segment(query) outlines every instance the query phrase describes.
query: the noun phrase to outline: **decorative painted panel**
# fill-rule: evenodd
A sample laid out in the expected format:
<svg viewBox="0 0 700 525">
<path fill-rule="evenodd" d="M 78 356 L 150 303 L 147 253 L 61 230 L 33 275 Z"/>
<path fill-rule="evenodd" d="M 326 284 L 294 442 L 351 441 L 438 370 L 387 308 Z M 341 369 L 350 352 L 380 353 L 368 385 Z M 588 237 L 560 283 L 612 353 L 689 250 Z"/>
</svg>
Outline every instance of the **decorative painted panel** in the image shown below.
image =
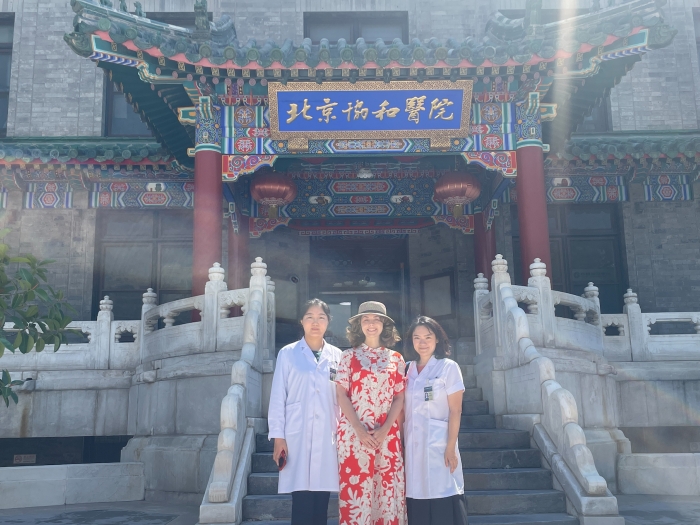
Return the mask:
<svg viewBox="0 0 700 525">
<path fill-rule="evenodd" d="M 659 175 L 649 175 L 644 182 L 644 192 L 646 201 L 685 201 L 693 199 L 692 190 L 692 186 L 689 176 L 684 174 L 661 174 Z"/>
<path fill-rule="evenodd" d="M 63 182 L 38 182 L 27 184 L 27 191 L 24 196 L 24 207 L 27 209 L 68 209 L 72 208 L 73 200 L 73 193 L 69 183 Z"/>
<path fill-rule="evenodd" d="M 111 183 L 95 183 L 90 194 L 89 204 L 91 208 L 110 208 L 114 209 L 129 208 L 194 208 L 194 182 L 181 183 L 167 182 L 152 183 L 130 182 L 113 182 Z"/>
<path fill-rule="evenodd" d="M 629 200 L 627 184 L 623 176 L 576 176 L 574 177 L 549 177 L 545 179 L 547 203 L 602 203 L 625 202 Z M 502 202 L 517 202 L 517 195 L 515 187 L 511 186 L 501 197 Z"/>
</svg>

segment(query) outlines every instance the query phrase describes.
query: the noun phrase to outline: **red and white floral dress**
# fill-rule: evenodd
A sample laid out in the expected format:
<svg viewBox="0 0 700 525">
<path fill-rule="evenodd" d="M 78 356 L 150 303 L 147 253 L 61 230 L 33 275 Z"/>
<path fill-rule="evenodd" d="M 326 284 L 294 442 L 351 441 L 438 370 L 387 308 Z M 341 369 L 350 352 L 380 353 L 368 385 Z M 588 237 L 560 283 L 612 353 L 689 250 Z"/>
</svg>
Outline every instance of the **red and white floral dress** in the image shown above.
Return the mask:
<svg viewBox="0 0 700 525">
<path fill-rule="evenodd" d="M 398 422 L 393 425 L 379 450 L 368 449 L 360 441 L 346 417 L 341 415 L 338 431 L 338 455 L 340 484 L 339 501 L 340 525 L 403 525 L 407 523 L 405 500 L 405 477 Z M 397 352 L 384 348 L 374 349 L 364 345 L 344 352 L 339 365 L 336 381 L 347 390 L 353 406 L 360 420 L 367 429 L 379 428 L 386 419 L 395 395 L 405 391 L 405 364 L 402 356 Z"/>
</svg>

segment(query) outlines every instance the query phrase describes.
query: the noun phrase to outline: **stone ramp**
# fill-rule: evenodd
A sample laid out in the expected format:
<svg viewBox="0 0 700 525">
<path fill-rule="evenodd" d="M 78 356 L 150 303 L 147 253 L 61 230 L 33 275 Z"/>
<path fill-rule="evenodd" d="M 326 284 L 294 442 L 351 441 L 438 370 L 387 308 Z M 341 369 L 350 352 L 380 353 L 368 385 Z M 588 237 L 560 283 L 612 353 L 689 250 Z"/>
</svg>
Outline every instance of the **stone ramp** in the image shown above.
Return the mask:
<svg viewBox="0 0 700 525">
<path fill-rule="evenodd" d="M 464 470 L 466 493 L 471 524 L 498 525 L 576 525 L 579 520 L 566 514 L 565 494 L 553 489 L 552 473 L 542 467 L 540 451 L 531 448 L 529 433 L 522 431 L 497 429 L 494 416 L 488 414 L 488 402 L 483 400 L 481 389 L 477 388 L 472 365 L 463 365 L 465 390 L 459 444 Z M 291 495 L 277 495 L 278 471 L 272 459 L 272 444 L 263 433 L 256 437 L 256 450 L 252 458 L 252 471 L 248 479 L 248 494 L 243 501 L 243 513 L 244 523 L 285 525 L 291 522 Z M 337 495 L 332 493 L 329 508 L 329 524 L 337 525 L 338 507 Z"/>
</svg>

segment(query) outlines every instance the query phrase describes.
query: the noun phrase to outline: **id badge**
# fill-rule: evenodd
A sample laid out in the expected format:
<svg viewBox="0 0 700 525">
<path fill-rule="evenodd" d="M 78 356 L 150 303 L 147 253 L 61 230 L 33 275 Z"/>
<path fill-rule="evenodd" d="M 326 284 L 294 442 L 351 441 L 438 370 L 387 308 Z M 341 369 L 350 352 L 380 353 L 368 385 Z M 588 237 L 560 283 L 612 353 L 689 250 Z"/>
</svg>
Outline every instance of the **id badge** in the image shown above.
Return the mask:
<svg viewBox="0 0 700 525">
<path fill-rule="evenodd" d="M 424 400 L 427 401 L 432 401 L 433 399 L 433 390 L 432 386 L 425 386 L 424 389 Z"/>
<path fill-rule="evenodd" d="M 330 381 L 335 382 L 336 378 L 337 370 L 334 368 L 330 368 Z"/>
</svg>

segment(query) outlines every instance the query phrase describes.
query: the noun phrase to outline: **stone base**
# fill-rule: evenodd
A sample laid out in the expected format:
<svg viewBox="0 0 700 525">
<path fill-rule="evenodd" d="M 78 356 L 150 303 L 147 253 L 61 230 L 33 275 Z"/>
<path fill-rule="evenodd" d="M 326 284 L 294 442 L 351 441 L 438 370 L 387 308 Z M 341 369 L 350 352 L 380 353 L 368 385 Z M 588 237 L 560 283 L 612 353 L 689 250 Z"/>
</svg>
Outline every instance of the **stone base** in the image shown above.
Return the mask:
<svg viewBox="0 0 700 525">
<path fill-rule="evenodd" d="M 217 435 L 201 435 L 191 436 L 153 436 L 132 438 L 122 452 L 121 461 L 141 461 L 144 466 L 146 499 L 157 501 L 172 501 L 198 504 L 204 494 L 217 451 Z"/>
<path fill-rule="evenodd" d="M 144 500 L 144 474 L 143 465 L 139 463 L 104 463 L 102 464 L 77 464 L 23 467 L 12 467 L 0 468 L 0 509 L 35 507 L 59 505 L 131 501 Z"/>
<path fill-rule="evenodd" d="M 620 456 L 618 463 L 618 486 L 621 494 L 655 494 L 662 495 L 695 496 L 700 495 L 700 454 L 625 454 Z"/>
<path fill-rule="evenodd" d="M 625 518 L 621 516 L 597 516 L 589 517 L 583 516 L 585 517 L 579 517 L 579 521 L 580 525 L 625 525 Z"/>
</svg>

